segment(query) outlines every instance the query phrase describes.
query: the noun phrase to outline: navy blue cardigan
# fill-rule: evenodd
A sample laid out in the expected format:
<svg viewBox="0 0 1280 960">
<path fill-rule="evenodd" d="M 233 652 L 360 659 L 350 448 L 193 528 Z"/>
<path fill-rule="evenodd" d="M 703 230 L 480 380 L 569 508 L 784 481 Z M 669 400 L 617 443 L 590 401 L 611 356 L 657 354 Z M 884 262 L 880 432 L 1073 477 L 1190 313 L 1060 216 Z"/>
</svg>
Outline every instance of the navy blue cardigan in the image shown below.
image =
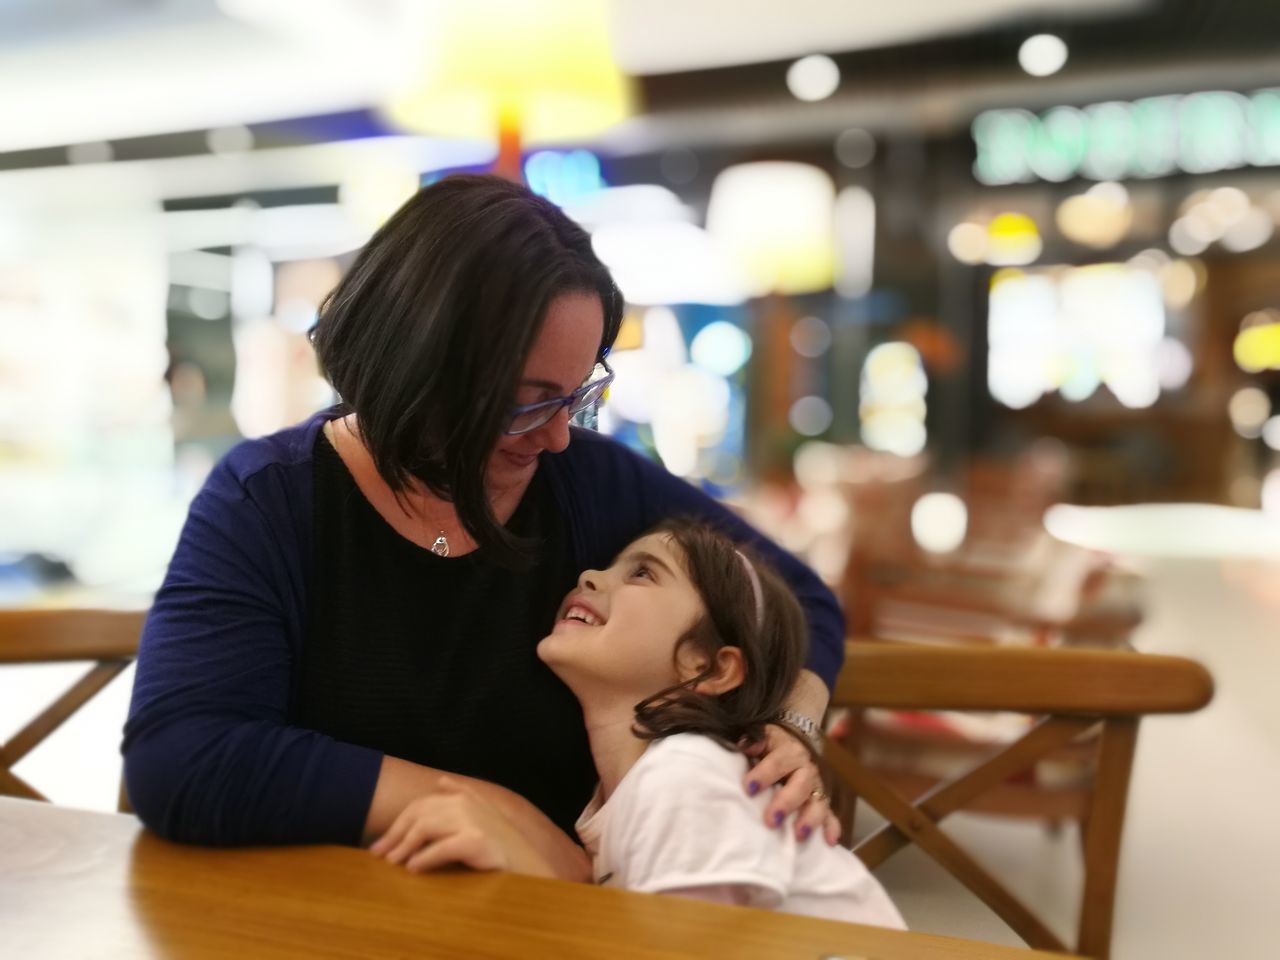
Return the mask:
<svg viewBox="0 0 1280 960">
<path fill-rule="evenodd" d="M 359 842 L 380 769 L 382 753 L 289 724 L 295 662 L 306 639 L 313 519 L 313 449 L 327 411 L 272 436 L 240 443 L 216 466 L 193 503 L 165 579 L 147 619 L 141 641 L 132 700 L 122 748 L 129 797 L 142 821 L 170 839 L 206 844 Z M 833 596 L 806 566 L 761 536 L 715 500 L 604 435 L 575 429 L 566 452 L 542 455 L 540 463 L 568 526 L 570 550 L 577 569 L 603 568 L 622 547 L 662 518 L 680 514 L 703 515 L 759 549 L 789 582 L 801 602 L 810 626 L 809 667 L 831 686 L 843 660 L 844 620 Z"/>
</svg>

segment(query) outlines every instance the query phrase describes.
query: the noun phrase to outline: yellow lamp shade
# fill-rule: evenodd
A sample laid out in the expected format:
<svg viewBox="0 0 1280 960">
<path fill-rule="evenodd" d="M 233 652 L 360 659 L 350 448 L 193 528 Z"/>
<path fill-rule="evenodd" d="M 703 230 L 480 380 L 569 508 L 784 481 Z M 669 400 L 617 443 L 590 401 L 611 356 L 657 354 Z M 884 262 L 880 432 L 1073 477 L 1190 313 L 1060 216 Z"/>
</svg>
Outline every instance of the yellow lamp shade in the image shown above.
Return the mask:
<svg viewBox="0 0 1280 960">
<path fill-rule="evenodd" d="M 832 287 L 835 265 L 834 217 L 835 189 L 830 177 L 818 167 L 794 162 L 760 162 L 732 166 L 723 171 L 713 183 L 707 214 L 707 230 L 748 276 L 753 294 L 803 294 Z"/>
<path fill-rule="evenodd" d="M 384 112 L 395 125 L 410 131 L 460 137 L 492 138 L 501 130 L 518 130 L 524 143 L 556 143 L 589 138 L 629 115 L 631 100 L 630 85 L 613 60 L 609 42 L 608 5 L 602 0 L 468 0 L 438 5 L 429 23 L 430 34 L 422 71 L 410 88 L 384 107 Z"/>
</svg>

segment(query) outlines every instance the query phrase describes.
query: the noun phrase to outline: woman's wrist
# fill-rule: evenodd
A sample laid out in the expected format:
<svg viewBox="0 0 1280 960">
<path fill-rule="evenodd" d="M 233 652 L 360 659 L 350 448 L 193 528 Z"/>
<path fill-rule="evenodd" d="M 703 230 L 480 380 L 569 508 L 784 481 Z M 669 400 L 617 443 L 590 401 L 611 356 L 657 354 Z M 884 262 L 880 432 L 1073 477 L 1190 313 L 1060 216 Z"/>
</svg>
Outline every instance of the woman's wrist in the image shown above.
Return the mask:
<svg viewBox="0 0 1280 960">
<path fill-rule="evenodd" d="M 816 755 L 820 756 L 822 751 L 822 731 L 818 724 L 811 718 L 789 708 L 781 711 L 774 720 L 777 725 L 797 738 Z"/>
</svg>

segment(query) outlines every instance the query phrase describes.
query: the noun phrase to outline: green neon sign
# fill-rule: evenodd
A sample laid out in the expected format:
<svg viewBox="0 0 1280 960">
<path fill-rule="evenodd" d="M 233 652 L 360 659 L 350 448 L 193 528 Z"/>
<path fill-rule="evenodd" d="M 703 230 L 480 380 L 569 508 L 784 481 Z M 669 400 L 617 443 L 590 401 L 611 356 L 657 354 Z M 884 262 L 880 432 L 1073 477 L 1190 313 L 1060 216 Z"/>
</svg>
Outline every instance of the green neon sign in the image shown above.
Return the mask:
<svg viewBox="0 0 1280 960">
<path fill-rule="evenodd" d="M 1180 172 L 1209 173 L 1249 166 L 1260 167 L 1280 165 L 1280 89 L 1265 89 L 1249 95 L 1219 91 L 1147 98 L 1133 102 L 1112 101 L 1079 108 L 1061 105 L 1039 115 L 1016 109 L 986 111 L 975 118 L 971 129 L 977 152 L 973 173 L 981 183 L 995 185 L 1041 181 L 1060 182 L 1079 176 L 1097 180 L 1157 177 Z"/>
</svg>

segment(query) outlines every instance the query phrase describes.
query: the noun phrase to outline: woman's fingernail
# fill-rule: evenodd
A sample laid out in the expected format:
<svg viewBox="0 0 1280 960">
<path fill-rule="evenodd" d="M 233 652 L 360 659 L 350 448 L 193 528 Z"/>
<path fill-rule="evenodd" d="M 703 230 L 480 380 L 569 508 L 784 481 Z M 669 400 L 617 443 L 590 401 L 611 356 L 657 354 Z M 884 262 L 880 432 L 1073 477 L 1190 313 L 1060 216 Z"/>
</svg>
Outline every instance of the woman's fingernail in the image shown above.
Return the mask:
<svg viewBox="0 0 1280 960">
<path fill-rule="evenodd" d="M 747 791 L 750 796 L 754 796 L 759 792 L 760 786 L 757 781 L 752 780 L 747 783 Z"/>
<path fill-rule="evenodd" d="M 780 826 L 782 823 L 784 818 L 784 814 L 780 811 L 776 811 L 772 816 L 772 820 L 775 827 Z"/>
<path fill-rule="evenodd" d="M 801 828 L 799 835 L 799 839 L 803 840 L 807 840 L 811 833 L 811 829 L 808 825 Z"/>
</svg>

